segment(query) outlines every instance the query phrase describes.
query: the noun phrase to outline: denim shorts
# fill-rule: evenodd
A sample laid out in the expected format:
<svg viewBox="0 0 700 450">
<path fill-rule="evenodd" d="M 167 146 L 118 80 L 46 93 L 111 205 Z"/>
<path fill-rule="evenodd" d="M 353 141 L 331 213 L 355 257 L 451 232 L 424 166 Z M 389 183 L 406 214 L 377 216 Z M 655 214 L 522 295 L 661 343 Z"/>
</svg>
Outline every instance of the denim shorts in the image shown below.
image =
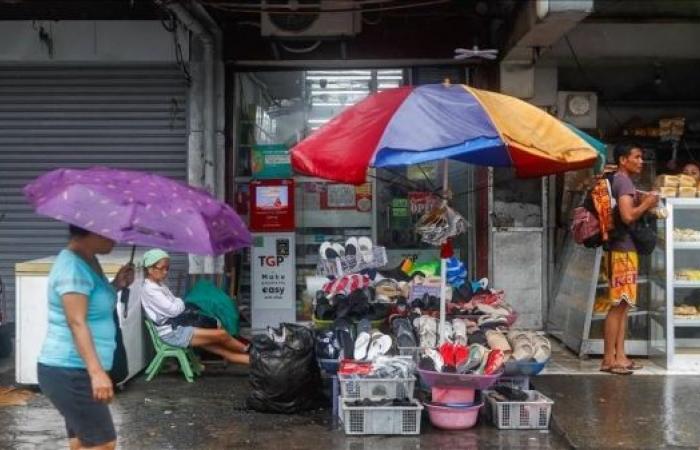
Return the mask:
<svg viewBox="0 0 700 450">
<path fill-rule="evenodd" d="M 171 331 L 160 336 L 161 340 L 170 345 L 175 347 L 179 347 L 184 348 L 189 347 L 193 337 L 195 328 L 191 326 L 177 326 Z"/>
<path fill-rule="evenodd" d="M 75 368 L 66 368 L 50 366 L 38 363 L 38 380 L 42 392 L 58 410 L 64 418 L 69 438 L 77 438 L 84 447 L 92 447 L 102 445 L 116 440 L 116 433 L 111 414 L 107 404 L 93 400 L 91 381 L 86 370 Z"/>
</svg>

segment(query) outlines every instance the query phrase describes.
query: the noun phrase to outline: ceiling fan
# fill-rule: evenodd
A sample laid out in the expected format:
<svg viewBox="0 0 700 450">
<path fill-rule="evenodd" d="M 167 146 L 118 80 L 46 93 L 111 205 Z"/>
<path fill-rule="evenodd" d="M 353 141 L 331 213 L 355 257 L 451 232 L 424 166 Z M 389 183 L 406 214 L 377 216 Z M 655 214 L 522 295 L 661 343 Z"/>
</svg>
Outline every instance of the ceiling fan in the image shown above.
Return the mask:
<svg viewBox="0 0 700 450">
<path fill-rule="evenodd" d="M 479 47 L 475 45 L 471 49 L 459 48 L 454 49 L 454 60 L 462 60 L 474 58 L 480 58 L 492 60 L 497 58 L 498 54 L 498 49 L 479 49 Z"/>
</svg>

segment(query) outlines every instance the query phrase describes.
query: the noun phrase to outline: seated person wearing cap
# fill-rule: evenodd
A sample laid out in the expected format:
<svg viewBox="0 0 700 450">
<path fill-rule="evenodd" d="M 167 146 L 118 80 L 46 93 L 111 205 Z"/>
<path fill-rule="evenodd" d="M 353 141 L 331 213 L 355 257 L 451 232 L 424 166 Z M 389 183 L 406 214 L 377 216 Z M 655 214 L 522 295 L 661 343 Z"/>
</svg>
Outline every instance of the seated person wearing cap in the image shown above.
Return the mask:
<svg viewBox="0 0 700 450">
<path fill-rule="evenodd" d="M 229 335 L 224 329 L 218 328 L 214 329 L 175 324 L 173 320 L 185 311 L 185 304 L 183 300 L 175 296 L 164 283 L 168 273 L 170 260 L 169 256 L 165 251 L 158 249 L 152 249 L 145 253 L 143 259 L 145 278 L 141 295 L 141 303 L 149 319 L 154 322 L 157 331 L 161 339 L 167 344 L 177 347 L 200 347 L 210 352 L 221 356 L 230 362 L 242 364 L 249 364 L 248 346 Z"/>
</svg>

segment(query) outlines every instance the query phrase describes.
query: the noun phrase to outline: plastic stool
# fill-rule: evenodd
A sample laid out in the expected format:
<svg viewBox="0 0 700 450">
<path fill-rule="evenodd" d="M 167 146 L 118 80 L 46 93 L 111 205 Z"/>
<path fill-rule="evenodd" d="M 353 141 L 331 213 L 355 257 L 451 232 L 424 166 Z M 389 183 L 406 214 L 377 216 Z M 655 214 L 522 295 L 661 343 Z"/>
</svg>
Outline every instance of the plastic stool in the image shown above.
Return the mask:
<svg viewBox="0 0 700 450">
<path fill-rule="evenodd" d="M 171 346 L 160 339 L 154 325 L 150 320 L 146 320 L 145 323 L 153 344 L 156 354 L 152 361 L 145 370 L 147 376 L 145 381 L 151 381 L 159 372 L 166 358 L 173 357 L 179 361 L 180 368 L 188 382 L 194 382 L 194 375 L 200 376 L 203 367 L 194 353 L 191 348 L 183 348 Z"/>
</svg>

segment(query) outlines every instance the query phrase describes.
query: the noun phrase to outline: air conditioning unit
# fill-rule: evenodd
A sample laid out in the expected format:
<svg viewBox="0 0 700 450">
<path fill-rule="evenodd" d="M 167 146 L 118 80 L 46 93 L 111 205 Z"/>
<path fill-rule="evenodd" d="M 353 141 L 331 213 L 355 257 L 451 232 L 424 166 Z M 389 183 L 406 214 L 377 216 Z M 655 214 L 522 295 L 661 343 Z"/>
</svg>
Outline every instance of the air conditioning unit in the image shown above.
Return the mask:
<svg viewBox="0 0 700 450">
<path fill-rule="evenodd" d="M 579 128 L 590 129 L 596 128 L 597 124 L 597 94 L 593 92 L 573 91 L 559 91 L 557 95 L 557 116 L 564 121 L 569 123 Z"/>
<path fill-rule="evenodd" d="M 269 37 L 300 38 L 315 38 L 353 36 L 361 32 L 362 24 L 362 16 L 359 10 L 350 10 L 359 7 L 356 3 L 350 0 L 264 0 L 263 5 L 283 12 L 261 12 L 261 35 Z M 312 6 L 315 8 L 302 8 L 298 6 Z M 337 9 L 344 10 L 337 12 L 331 11 Z M 289 12 L 284 12 L 287 7 Z"/>
</svg>

